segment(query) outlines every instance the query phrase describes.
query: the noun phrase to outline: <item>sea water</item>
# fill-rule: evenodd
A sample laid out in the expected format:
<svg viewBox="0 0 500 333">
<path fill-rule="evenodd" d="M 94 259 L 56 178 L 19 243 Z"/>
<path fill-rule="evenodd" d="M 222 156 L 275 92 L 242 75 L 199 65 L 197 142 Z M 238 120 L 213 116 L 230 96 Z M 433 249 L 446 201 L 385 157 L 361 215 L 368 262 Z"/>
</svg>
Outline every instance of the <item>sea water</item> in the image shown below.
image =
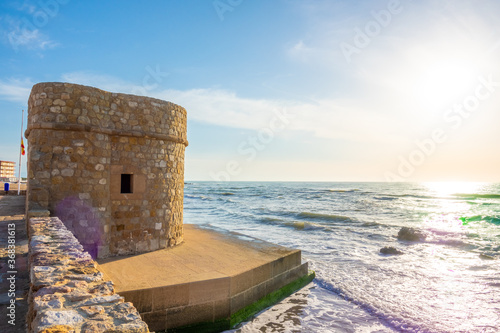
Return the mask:
<svg viewBox="0 0 500 333">
<path fill-rule="evenodd" d="M 303 257 L 316 273 L 316 279 L 307 287 L 230 332 L 500 332 L 500 185 L 471 183 L 320 183 L 274 182 L 192 182 L 185 185 L 184 222 L 233 231 L 292 248 L 301 249 Z M 426 236 L 425 240 L 414 242 L 398 240 L 396 236 L 402 227 L 411 227 L 422 231 Z M 391 245 L 404 253 L 400 255 L 382 255 L 379 249 Z"/>
</svg>

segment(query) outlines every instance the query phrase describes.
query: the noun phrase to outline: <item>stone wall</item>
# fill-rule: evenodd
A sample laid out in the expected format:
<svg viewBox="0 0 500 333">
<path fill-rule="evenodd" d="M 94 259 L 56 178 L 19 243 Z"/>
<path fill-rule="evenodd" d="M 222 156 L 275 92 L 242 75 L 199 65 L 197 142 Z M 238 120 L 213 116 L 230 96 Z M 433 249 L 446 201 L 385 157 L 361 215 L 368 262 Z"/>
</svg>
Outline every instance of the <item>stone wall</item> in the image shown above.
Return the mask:
<svg viewBox="0 0 500 333">
<path fill-rule="evenodd" d="M 103 274 L 97 268 L 97 264 L 88 253 L 83 252 L 83 248 L 77 240 L 57 217 L 31 218 L 28 225 L 29 229 L 29 267 L 30 275 L 29 308 L 27 319 L 28 333 L 72 332 L 88 333 L 103 332 L 144 333 L 149 332 L 147 324 L 143 322 L 138 312 L 132 303 L 125 302 L 122 296 L 115 294 L 112 281 L 103 281 Z"/>
<path fill-rule="evenodd" d="M 28 127 L 25 135 L 28 140 L 28 182 L 27 211 L 48 209 L 54 215 L 59 217 L 93 257 L 131 254 L 155 250 L 178 244 L 183 240 L 182 220 L 184 176 L 184 150 L 187 145 L 186 132 L 186 110 L 172 103 L 152 98 L 106 92 L 96 88 L 66 83 L 41 83 L 34 85 L 28 102 Z"/>
</svg>

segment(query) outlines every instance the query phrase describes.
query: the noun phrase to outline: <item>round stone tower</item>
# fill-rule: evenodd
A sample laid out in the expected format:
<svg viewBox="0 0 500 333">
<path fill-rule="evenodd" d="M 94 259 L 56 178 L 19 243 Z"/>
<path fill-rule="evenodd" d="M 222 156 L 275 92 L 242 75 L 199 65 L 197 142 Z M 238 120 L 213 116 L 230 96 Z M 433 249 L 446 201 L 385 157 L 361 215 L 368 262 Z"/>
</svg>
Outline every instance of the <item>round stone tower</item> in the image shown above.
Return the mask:
<svg viewBox="0 0 500 333">
<path fill-rule="evenodd" d="M 113 93 L 91 87 L 67 83 L 40 83 L 33 86 L 28 103 L 28 126 L 25 135 L 28 140 L 28 177 L 27 210 L 49 210 L 51 214 L 59 217 L 94 257 L 131 254 L 155 250 L 179 244 L 183 238 L 184 151 L 188 144 L 186 136 L 186 110 L 178 105 L 158 99 L 125 94 Z"/>
</svg>

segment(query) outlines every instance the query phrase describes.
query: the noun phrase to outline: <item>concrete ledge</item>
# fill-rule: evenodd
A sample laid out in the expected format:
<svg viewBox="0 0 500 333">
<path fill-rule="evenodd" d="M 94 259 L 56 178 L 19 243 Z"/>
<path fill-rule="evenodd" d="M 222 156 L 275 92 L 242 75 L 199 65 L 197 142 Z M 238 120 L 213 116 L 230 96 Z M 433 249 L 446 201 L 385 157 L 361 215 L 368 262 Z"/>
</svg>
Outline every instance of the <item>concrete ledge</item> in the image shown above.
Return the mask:
<svg viewBox="0 0 500 333">
<path fill-rule="evenodd" d="M 116 289 L 126 300 L 133 303 L 151 330 L 174 332 L 181 330 L 197 332 L 216 332 L 230 327 L 287 296 L 311 281 L 314 275 L 308 273 L 308 263 L 301 263 L 301 252 L 233 233 L 225 233 L 202 229 L 192 225 L 184 225 L 185 242 L 177 247 L 133 256 L 103 259 L 99 260 L 100 270 L 104 272 L 106 278 L 114 281 Z"/>
<path fill-rule="evenodd" d="M 230 329 L 243 322 L 248 320 L 263 310 L 281 301 L 295 292 L 309 284 L 315 277 L 315 273 L 312 271 L 277 290 L 272 292 L 253 303 L 247 306 L 233 314 L 227 319 L 221 319 L 211 322 L 209 321 L 191 325 L 166 330 L 167 333 L 173 332 L 180 333 L 214 333 Z"/>
</svg>

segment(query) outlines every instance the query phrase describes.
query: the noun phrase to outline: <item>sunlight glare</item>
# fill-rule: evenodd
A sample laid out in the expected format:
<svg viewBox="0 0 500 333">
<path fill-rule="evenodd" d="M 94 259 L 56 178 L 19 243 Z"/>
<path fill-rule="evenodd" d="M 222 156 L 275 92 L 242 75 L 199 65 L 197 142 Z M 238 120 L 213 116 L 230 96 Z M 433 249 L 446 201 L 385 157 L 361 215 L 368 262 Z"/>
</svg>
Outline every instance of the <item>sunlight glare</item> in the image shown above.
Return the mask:
<svg viewBox="0 0 500 333">
<path fill-rule="evenodd" d="M 471 194 L 476 193 L 486 184 L 478 182 L 429 182 L 423 184 L 431 194 L 434 197 L 436 197 L 435 204 L 433 211 L 423 223 L 429 228 L 450 232 L 464 232 L 465 230 L 462 222 L 459 218 L 465 214 L 471 208 L 467 203 L 460 200 L 451 200 L 455 194 Z"/>
<path fill-rule="evenodd" d="M 428 189 L 428 190 L 434 193 L 435 195 L 443 197 L 448 197 L 454 194 L 463 193 L 461 194 L 474 193 L 484 184 L 477 182 L 429 182 L 424 184 Z"/>
<path fill-rule="evenodd" d="M 477 82 L 478 70 L 473 66 L 465 62 L 454 62 L 450 60 L 432 63 L 424 67 L 424 69 L 417 77 L 414 86 L 414 96 L 425 109 L 429 111 L 441 110 L 442 108 L 451 106 L 454 102 L 459 102 L 465 97 L 460 97 L 467 94 L 469 90 L 473 89 Z"/>
</svg>

